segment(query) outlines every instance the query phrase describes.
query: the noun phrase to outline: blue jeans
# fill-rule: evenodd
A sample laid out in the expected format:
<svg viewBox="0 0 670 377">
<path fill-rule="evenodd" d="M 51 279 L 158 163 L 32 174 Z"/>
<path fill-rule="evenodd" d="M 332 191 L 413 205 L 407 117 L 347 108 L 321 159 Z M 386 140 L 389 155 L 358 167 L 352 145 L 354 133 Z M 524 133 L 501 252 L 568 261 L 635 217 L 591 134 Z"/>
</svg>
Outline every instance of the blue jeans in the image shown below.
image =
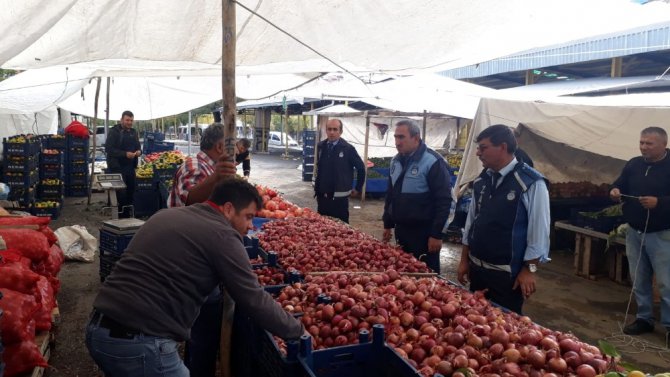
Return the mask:
<svg viewBox="0 0 670 377">
<path fill-rule="evenodd" d="M 661 324 L 670 330 L 670 229 L 646 234 L 644 247 L 640 250 L 642 234 L 629 227 L 626 236 L 626 249 L 631 279 L 634 283 L 633 291 L 637 305 L 637 312 L 636 317 L 653 324 L 655 320 L 653 313 L 653 293 L 652 278 L 654 274 L 661 296 Z"/>
<path fill-rule="evenodd" d="M 141 334 L 136 335 L 131 338 L 119 338 L 110 336 L 110 330 L 99 325 L 100 319 L 89 321 L 86 332 L 86 344 L 91 356 L 107 377 L 189 377 L 189 373 L 178 353 L 178 343 L 174 340 Z"/>
</svg>

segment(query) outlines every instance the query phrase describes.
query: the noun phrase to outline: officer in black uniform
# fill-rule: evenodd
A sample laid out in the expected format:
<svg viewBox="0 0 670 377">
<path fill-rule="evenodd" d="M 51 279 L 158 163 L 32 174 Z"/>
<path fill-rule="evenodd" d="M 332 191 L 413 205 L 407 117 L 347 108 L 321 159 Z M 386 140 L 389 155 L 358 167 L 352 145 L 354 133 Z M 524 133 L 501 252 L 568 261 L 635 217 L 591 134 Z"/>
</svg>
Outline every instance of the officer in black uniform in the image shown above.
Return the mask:
<svg viewBox="0 0 670 377">
<path fill-rule="evenodd" d="M 130 217 L 130 211 L 128 206 L 133 205 L 133 195 L 135 188 L 135 169 L 138 164 L 138 158 L 141 154 L 139 138 L 136 130 L 132 128 L 134 116 L 133 112 L 125 110 L 122 114 L 121 122 L 110 128 L 105 147 L 108 173 L 120 173 L 126 186 L 126 190 L 117 190 L 118 209 L 121 217 Z"/>
<path fill-rule="evenodd" d="M 341 136 L 343 129 L 343 125 L 340 119 L 330 119 L 326 124 L 327 139 L 322 141 L 318 145 L 317 173 L 314 188 L 318 206 L 318 213 L 322 215 L 337 218 L 347 223 L 349 222 L 349 197 L 358 197 L 365 182 L 365 167 L 355 148 L 344 140 Z M 357 179 L 356 186 L 352 191 L 352 185 L 355 168 Z"/>
</svg>

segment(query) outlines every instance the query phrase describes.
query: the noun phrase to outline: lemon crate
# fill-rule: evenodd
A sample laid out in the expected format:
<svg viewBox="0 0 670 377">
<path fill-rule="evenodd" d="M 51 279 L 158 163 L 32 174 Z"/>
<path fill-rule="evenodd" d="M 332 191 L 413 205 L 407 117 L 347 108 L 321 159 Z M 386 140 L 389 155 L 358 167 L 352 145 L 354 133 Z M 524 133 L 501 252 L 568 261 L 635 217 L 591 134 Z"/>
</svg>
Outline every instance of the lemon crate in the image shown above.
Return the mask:
<svg viewBox="0 0 670 377">
<path fill-rule="evenodd" d="M 67 140 L 65 136 L 61 135 L 47 135 L 43 140 L 43 147 L 49 149 L 55 149 L 62 150 L 66 149 L 67 145 Z"/>
<path fill-rule="evenodd" d="M 39 161 L 41 165 L 49 164 L 54 165 L 61 165 L 63 162 L 63 153 L 58 152 L 60 153 L 54 154 L 52 154 L 40 153 L 40 156 Z"/>
<path fill-rule="evenodd" d="M 4 172 L 16 172 L 29 173 L 37 168 L 37 156 L 27 156 L 13 157 L 4 158 L 3 162 Z"/>
<path fill-rule="evenodd" d="M 37 203 L 34 204 L 31 210 L 31 214 L 35 216 L 42 217 L 51 217 L 51 219 L 57 219 L 61 213 L 62 207 L 62 201 L 59 201 L 56 207 L 43 207 L 45 208 L 36 207 Z"/>
<path fill-rule="evenodd" d="M 28 173 L 6 172 L 3 175 L 3 181 L 10 186 L 21 186 L 25 187 L 32 186 L 37 183 L 39 174 L 37 170 L 34 170 Z"/>
<path fill-rule="evenodd" d="M 313 351 L 310 336 L 302 336 L 300 342 L 298 359 L 306 377 L 336 377 L 340 376 L 357 377 L 375 376 L 392 377 L 403 377 L 418 376 L 418 371 L 384 342 L 384 325 L 374 325 L 372 331 L 372 343 L 369 339 L 369 334 L 367 330 L 360 330 L 359 335 L 359 344 L 337 347 Z"/>
<path fill-rule="evenodd" d="M 63 182 L 59 180 L 59 183 L 55 184 L 46 184 L 42 182 L 38 186 L 38 194 L 37 194 L 39 198 L 46 198 L 61 197 L 64 192 L 64 187 Z"/>
<path fill-rule="evenodd" d="M 52 178 L 59 179 L 63 179 L 64 175 L 64 170 L 62 165 L 41 165 L 39 169 L 39 178 L 40 180 Z"/>
<path fill-rule="evenodd" d="M 7 141 L 7 138 L 3 138 L 3 152 L 5 156 L 11 155 L 24 156 L 33 156 L 39 153 L 41 149 L 41 143 L 36 139 L 26 139 L 26 141 L 20 143 Z"/>
</svg>

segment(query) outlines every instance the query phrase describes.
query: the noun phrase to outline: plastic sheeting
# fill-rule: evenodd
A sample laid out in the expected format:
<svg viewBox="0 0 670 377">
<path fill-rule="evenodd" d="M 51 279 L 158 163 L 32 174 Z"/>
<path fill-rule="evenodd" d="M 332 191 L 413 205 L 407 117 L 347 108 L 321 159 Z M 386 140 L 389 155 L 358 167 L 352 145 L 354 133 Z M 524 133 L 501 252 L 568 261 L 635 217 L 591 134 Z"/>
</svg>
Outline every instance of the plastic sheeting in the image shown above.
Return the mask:
<svg viewBox="0 0 670 377">
<path fill-rule="evenodd" d="M 474 141 L 479 133 L 490 125 L 503 124 L 516 128 L 520 122 L 528 132 L 522 132 L 521 145 L 534 161 L 539 170 L 551 181 L 589 181 L 595 183 L 611 183 L 617 176 L 626 161 L 640 154 L 638 144 L 640 130 L 650 126 L 658 126 L 670 131 L 670 107 L 634 106 L 640 98 L 647 98 L 646 103 L 660 102 L 666 95 L 650 95 L 646 96 L 618 96 L 594 98 L 562 98 L 552 102 L 528 102 L 493 99 L 481 99 L 468 140 L 459 176 L 458 185 L 473 181 L 483 168 L 476 154 L 476 145 Z M 566 100 L 597 104 L 592 105 L 560 103 Z"/>
<path fill-rule="evenodd" d="M 530 7 L 527 0 L 474 0 L 466 2 L 427 0 L 418 3 L 404 0 L 321 0 L 237 0 L 237 64 L 239 68 L 260 69 L 265 73 L 335 71 L 334 65 L 259 18 L 244 10 L 241 5 L 254 10 L 296 38 L 338 63 L 376 71 L 422 70 L 429 69 L 436 71 L 464 66 L 538 47 L 553 45 L 592 36 L 608 34 L 667 20 L 669 5 L 659 1 L 643 5 L 626 0 L 564 0 L 558 5 L 554 0 L 536 0 Z M 3 11 L 0 15 L 0 63 L 6 68 L 31 68 L 108 59 L 155 61 L 196 62 L 217 65 L 221 62 L 221 19 L 222 5 L 220 0 L 165 0 L 158 3 L 148 0 L 32 0 L 26 1 L 0 0 Z"/>
</svg>

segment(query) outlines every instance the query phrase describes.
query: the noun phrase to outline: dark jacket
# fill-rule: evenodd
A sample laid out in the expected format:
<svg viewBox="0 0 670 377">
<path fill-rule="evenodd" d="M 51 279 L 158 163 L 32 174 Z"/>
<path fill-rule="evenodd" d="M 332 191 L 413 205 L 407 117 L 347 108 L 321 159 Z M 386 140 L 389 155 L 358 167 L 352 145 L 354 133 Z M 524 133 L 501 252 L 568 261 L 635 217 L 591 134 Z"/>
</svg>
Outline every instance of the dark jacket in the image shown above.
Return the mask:
<svg viewBox="0 0 670 377">
<path fill-rule="evenodd" d="M 452 201 L 450 177 L 447 163 L 442 156 L 427 147 L 422 141 L 419 147 L 414 154 L 408 157 L 396 155 L 391 162 L 389 182 L 383 217 L 384 229 L 393 228 L 397 225 L 408 226 L 430 226 L 430 237 L 442 239 L 442 231 L 448 218 Z"/>
<path fill-rule="evenodd" d="M 250 174 L 250 153 L 248 150 L 243 153 L 238 153 L 235 157 L 236 164 L 242 163 L 243 171 L 244 176 L 248 177 Z"/>
<path fill-rule="evenodd" d="M 666 155 L 664 159 L 651 163 L 645 161 L 643 157 L 639 156 L 632 159 L 625 165 L 620 176 L 613 184 L 612 188 L 618 188 L 623 195 L 640 196 L 654 196 L 658 198 L 657 207 L 649 211 L 649 220 L 646 231 L 653 232 L 670 229 L 670 154 L 666 148 Z M 640 231 L 644 231 L 647 217 L 647 210 L 641 205 L 637 199 L 622 197 L 624 219 L 633 228 Z"/>
<path fill-rule="evenodd" d="M 117 124 L 110 129 L 106 141 L 105 149 L 108 168 L 112 169 L 129 168 L 135 168 L 138 164 L 138 159 L 136 156 L 133 160 L 126 158 L 126 152 L 134 152 L 141 149 L 138 134 L 136 130 L 132 128 L 128 130 L 123 130 L 121 124 Z"/>
<path fill-rule="evenodd" d="M 365 170 L 365 165 L 354 147 L 343 139 L 341 137 L 335 146 L 334 144 L 332 151 L 328 151 L 327 139 L 318 143 L 317 174 L 314 187 L 316 197 L 326 194 L 330 195 L 337 192 L 346 192 L 351 190 L 354 177 L 353 173 L 355 168 L 357 180 L 355 190 L 361 192 L 366 177 Z"/>
</svg>

